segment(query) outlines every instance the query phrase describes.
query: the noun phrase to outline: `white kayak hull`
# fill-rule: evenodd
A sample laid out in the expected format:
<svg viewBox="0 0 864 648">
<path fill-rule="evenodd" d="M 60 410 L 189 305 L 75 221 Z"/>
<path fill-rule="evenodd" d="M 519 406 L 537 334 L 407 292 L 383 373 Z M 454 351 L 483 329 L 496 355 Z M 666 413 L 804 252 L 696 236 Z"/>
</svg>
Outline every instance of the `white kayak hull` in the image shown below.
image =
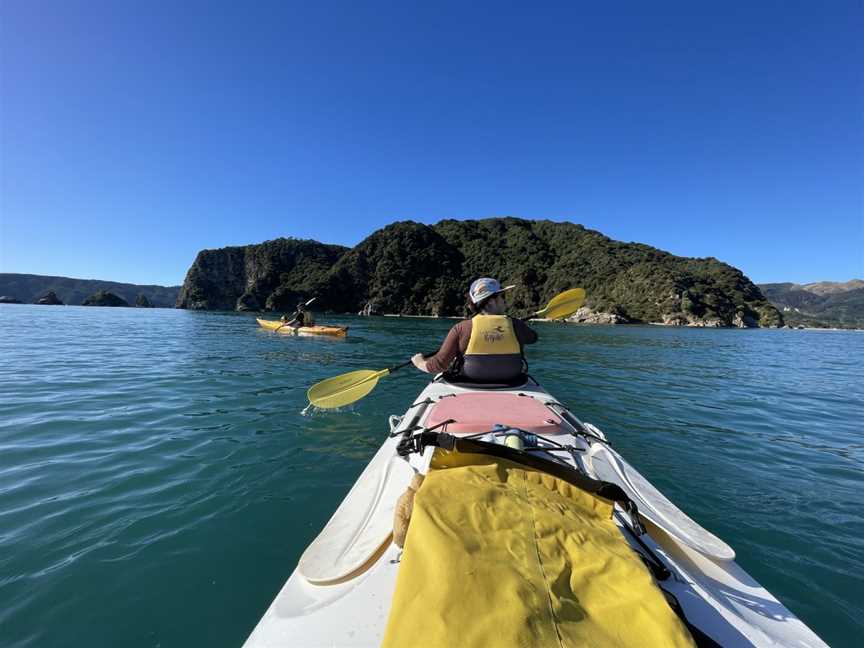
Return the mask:
<svg viewBox="0 0 864 648">
<path fill-rule="evenodd" d="M 424 423 L 434 403 L 449 396 L 470 393 L 471 389 L 436 380 L 429 384 L 401 418 L 392 417 L 390 434 L 324 529 L 304 553 L 297 566 L 245 643 L 246 648 L 379 646 L 384 635 L 398 571 L 400 550 L 392 542 L 392 524 L 396 499 L 406 489 L 415 471 L 426 473 L 433 448 L 402 459 L 395 451 L 403 431 Z M 595 427 L 581 422 L 538 385 L 530 383 L 515 389 L 494 390 L 499 392 L 530 395 L 562 417 L 559 432 L 544 436 L 574 449 L 569 455 L 556 457 L 593 478 L 618 484 L 637 505 L 649 532 L 641 538 L 673 574 L 662 587 L 676 597 L 689 623 L 722 646 L 781 646 L 814 647 L 827 645 L 734 561 L 734 550 L 679 510 L 605 442 L 605 435 Z M 624 527 L 625 513 L 615 514 L 620 527 Z"/>
</svg>

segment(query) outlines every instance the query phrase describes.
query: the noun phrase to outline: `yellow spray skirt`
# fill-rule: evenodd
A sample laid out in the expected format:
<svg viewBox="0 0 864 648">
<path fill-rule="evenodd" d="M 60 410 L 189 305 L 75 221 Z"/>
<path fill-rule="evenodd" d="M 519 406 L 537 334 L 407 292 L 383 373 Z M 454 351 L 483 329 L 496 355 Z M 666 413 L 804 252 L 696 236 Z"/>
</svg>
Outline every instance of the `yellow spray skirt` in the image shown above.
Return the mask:
<svg viewBox="0 0 864 648">
<path fill-rule="evenodd" d="M 498 458 L 437 450 L 431 471 L 417 493 L 383 645 L 387 648 L 438 647 L 482 648 L 499 647 L 551 647 L 694 646 L 693 640 L 682 622 L 669 607 L 647 568 L 626 542 L 612 520 L 612 504 L 550 475 Z"/>
</svg>

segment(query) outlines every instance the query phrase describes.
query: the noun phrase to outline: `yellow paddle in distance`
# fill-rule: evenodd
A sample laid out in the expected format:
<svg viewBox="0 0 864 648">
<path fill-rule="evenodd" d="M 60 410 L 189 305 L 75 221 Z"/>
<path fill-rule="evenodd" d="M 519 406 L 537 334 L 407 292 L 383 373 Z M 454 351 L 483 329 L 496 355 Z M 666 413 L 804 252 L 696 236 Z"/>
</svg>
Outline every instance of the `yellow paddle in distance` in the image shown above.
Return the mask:
<svg viewBox="0 0 864 648">
<path fill-rule="evenodd" d="M 349 405 L 363 398 L 373 390 L 380 379 L 413 363 L 409 361 L 383 370 L 357 370 L 327 379 L 310 387 L 307 392 L 307 398 L 312 406 L 323 409 L 332 409 Z M 552 299 L 546 307 L 536 312 L 533 316 L 543 316 L 549 319 L 563 319 L 577 311 L 585 300 L 585 291 L 581 288 L 576 288 L 561 293 Z M 436 353 L 424 354 L 424 357 L 430 357 Z"/>
</svg>

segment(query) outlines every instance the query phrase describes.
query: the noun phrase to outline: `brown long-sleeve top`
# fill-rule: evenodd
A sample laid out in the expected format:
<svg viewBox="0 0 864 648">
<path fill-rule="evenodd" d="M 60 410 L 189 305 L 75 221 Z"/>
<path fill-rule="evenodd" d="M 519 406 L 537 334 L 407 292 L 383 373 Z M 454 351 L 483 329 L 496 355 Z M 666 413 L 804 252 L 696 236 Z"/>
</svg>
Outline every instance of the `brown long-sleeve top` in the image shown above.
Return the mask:
<svg viewBox="0 0 864 648">
<path fill-rule="evenodd" d="M 426 366 L 429 373 L 437 373 L 447 370 L 457 356 L 463 356 L 467 348 L 472 330 L 473 320 L 469 319 L 458 322 L 452 327 L 436 355 L 426 359 Z M 538 338 L 538 334 L 522 320 L 511 318 L 516 337 L 521 346 L 535 343 Z"/>
</svg>

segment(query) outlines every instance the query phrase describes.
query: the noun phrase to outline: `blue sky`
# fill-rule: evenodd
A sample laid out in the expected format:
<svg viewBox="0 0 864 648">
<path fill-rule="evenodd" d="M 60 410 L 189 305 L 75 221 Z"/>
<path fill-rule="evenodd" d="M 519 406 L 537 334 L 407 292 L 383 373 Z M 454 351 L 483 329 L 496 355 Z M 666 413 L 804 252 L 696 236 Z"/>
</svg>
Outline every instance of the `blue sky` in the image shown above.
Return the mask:
<svg viewBox="0 0 864 648">
<path fill-rule="evenodd" d="M 685 256 L 714 256 L 735 265 L 757 282 L 839 280 L 864 276 L 864 51 L 862 2 L 647 3 L 453 3 L 131 2 L 3 0 L 0 6 L 0 270 L 164 284 L 179 284 L 198 250 L 289 236 L 353 245 L 377 228 L 402 218 L 428 222 L 506 215 L 578 222 L 620 240 L 644 242 Z"/>
</svg>

